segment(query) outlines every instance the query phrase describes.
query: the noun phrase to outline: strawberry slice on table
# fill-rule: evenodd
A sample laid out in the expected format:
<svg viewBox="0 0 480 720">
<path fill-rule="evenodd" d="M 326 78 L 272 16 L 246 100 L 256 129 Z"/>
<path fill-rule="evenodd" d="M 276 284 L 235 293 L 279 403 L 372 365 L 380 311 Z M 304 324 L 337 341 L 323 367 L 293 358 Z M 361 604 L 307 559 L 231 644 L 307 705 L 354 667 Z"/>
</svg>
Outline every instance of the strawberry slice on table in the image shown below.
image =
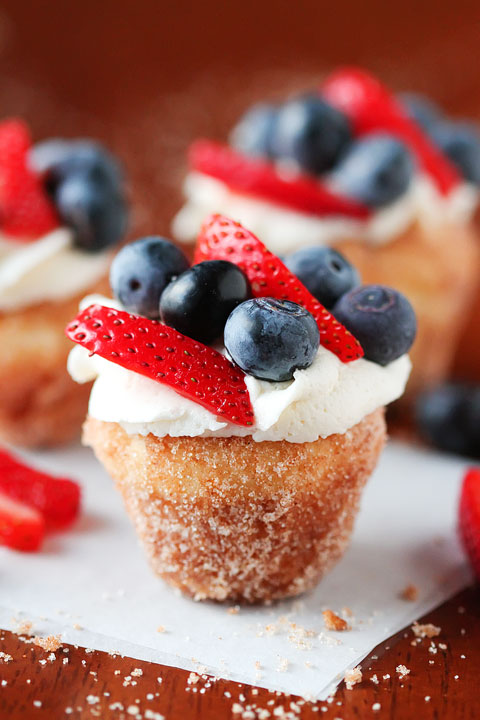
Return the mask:
<svg viewBox="0 0 480 720">
<path fill-rule="evenodd" d="M 173 388 L 177 393 L 195 402 L 215 414 L 235 424 L 249 426 L 253 424 L 254 415 L 245 381 L 245 374 L 220 353 L 212 348 L 202 344 L 157 321 L 130 314 L 126 312 L 95 304 L 80 313 L 66 328 L 66 333 L 69 338 L 89 350 L 91 354 L 97 354 L 125 368 Z"/>
<path fill-rule="evenodd" d="M 461 182 L 459 173 L 444 154 L 436 147 L 417 124 L 409 118 L 395 96 L 375 78 L 369 74 L 357 68 L 345 68 L 334 72 L 326 81 L 320 89 L 323 96 L 334 106 L 346 114 L 351 120 L 355 135 L 359 136 L 378 131 L 385 131 L 401 138 L 413 152 L 421 168 L 431 177 L 442 194 L 446 195 Z"/>
<path fill-rule="evenodd" d="M 41 177 L 29 167 L 28 158 L 31 145 L 31 141 L 28 129 L 22 121 L 13 119 L 0 123 L 0 230 L 7 235 L 23 241 L 35 239 L 59 226 L 59 221 L 54 207 L 43 186 Z"/>
<path fill-rule="evenodd" d="M 298 279 L 253 233 L 243 228 L 241 224 L 221 215 L 215 214 L 206 221 L 199 234 L 194 258 L 195 263 L 214 259 L 227 260 L 239 266 L 245 273 L 250 281 L 253 295 L 257 297 L 270 297 L 292 301 L 298 303 L 310 312 L 317 322 L 320 333 L 320 344 L 337 355 L 342 362 L 350 362 L 363 356 L 363 351 L 359 343 L 349 331 L 328 311 L 318 302 Z"/>
<path fill-rule="evenodd" d="M 272 163 L 266 160 L 247 156 L 225 145 L 207 140 L 198 140 L 190 147 L 189 160 L 191 169 L 221 181 L 234 191 L 283 205 L 299 211 L 318 216 L 338 216 L 364 219 L 370 216 L 371 209 L 352 200 L 337 194 L 330 190 L 319 180 L 306 175 L 298 174 L 289 178 L 282 176 Z"/>
<path fill-rule="evenodd" d="M 48 529 L 60 529 L 69 525 L 78 517 L 80 505 L 80 486 L 70 479 L 58 478 L 30 467 L 21 462 L 5 451 L 0 451 L 0 491 L 11 498 L 39 511 L 43 517 Z"/>
<path fill-rule="evenodd" d="M 471 468 L 466 473 L 463 482 L 461 493 L 459 509 L 459 531 L 461 539 L 477 578 L 480 580 L 480 468 Z"/>
<path fill-rule="evenodd" d="M 13 499 L 0 490 L 0 544 L 16 550 L 27 551 L 33 551 L 38 550 L 43 540 L 45 533 L 45 523 L 44 519 L 39 511 L 20 501 Z"/>
</svg>

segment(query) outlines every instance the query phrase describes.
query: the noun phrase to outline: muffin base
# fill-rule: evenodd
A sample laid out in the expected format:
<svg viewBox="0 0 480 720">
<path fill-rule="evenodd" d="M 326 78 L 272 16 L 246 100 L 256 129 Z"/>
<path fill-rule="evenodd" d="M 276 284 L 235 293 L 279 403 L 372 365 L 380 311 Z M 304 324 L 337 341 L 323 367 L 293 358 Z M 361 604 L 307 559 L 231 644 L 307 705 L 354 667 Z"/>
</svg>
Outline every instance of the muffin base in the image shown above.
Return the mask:
<svg viewBox="0 0 480 720">
<path fill-rule="evenodd" d="M 342 556 L 349 542 L 363 487 L 374 468 L 385 441 L 386 433 L 383 408 L 365 418 L 347 433 L 308 443 L 268 442 L 256 443 L 249 437 L 212 438 L 164 437 L 129 435 L 119 425 L 88 418 L 84 426 L 84 442 L 92 447 L 115 481 L 155 572 L 169 583 L 197 599 L 265 601 L 297 595 L 313 587 Z"/>
<path fill-rule="evenodd" d="M 68 300 L 38 304 L 11 313 L 0 313 L 0 409 L 0 439 L 4 442 L 29 448 L 47 447 L 67 443 L 79 435 L 82 423 L 86 415 L 91 384 L 79 385 L 72 380 L 66 370 L 67 357 L 72 345 L 65 335 L 64 330 L 66 326 L 77 313 L 80 300 L 89 292 L 101 291 L 106 285 L 106 280 L 94 289 L 90 288 Z"/>
</svg>

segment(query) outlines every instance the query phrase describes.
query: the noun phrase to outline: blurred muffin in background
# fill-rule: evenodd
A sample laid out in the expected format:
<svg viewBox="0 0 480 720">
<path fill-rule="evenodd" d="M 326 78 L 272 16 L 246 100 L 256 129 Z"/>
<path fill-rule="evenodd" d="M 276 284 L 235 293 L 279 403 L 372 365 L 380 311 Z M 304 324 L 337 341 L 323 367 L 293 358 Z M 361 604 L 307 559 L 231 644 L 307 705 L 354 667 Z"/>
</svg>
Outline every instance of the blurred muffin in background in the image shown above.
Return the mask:
<svg viewBox="0 0 480 720">
<path fill-rule="evenodd" d="M 365 283 L 382 282 L 396 287 L 410 298 L 418 314 L 418 336 L 412 349 L 413 371 L 403 402 L 408 404 L 420 389 L 442 381 L 450 372 L 455 349 L 466 320 L 477 277 L 478 252 L 473 217 L 478 201 L 479 170 L 470 155 L 480 153 L 480 143 L 473 132 L 468 136 L 470 150 L 461 153 L 450 139 L 456 133 L 466 137 L 463 127 L 446 121 L 429 103 L 410 97 L 397 98 L 374 78 L 358 69 L 337 70 L 322 86 L 277 106 L 258 104 L 249 110 L 232 131 L 229 146 L 199 139 L 190 149 L 190 170 L 183 185 L 187 201 L 173 221 L 173 231 L 178 241 L 192 243 L 207 212 L 223 212 L 245 223 L 308 284 L 306 275 L 314 272 L 314 247 L 332 245 L 353 262 Z"/>
<path fill-rule="evenodd" d="M 15 119 L 0 123 L 0 342 L 3 349 L 0 359 L 0 437 L 2 441 L 29 447 L 56 445 L 70 440 L 79 432 L 87 404 L 88 390 L 72 382 L 65 369 L 69 346 L 63 329 L 86 291 L 102 288 L 107 276 L 113 248 L 123 236 L 127 221 L 127 204 L 123 173 L 116 159 L 102 146 L 91 140 L 47 140 L 33 146 L 27 125 Z"/>
</svg>

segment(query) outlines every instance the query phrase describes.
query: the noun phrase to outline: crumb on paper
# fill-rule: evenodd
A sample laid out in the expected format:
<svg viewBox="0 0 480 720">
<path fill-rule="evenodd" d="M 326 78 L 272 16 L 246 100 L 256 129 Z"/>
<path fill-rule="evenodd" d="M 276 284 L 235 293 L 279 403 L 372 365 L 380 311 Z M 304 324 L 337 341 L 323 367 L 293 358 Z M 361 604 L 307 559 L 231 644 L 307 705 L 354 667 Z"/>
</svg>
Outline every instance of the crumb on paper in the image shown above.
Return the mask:
<svg viewBox="0 0 480 720">
<path fill-rule="evenodd" d="M 32 632 L 33 625 L 32 621 L 26 620 L 19 620 L 15 618 L 13 620 L 16 626 L 16 628 L 13 632 L 18 635 L 24 635 L 31 636 Z"/>
<path fill-rule="evenodd" d="M 161 625 L 159 625 L 156 630 L 159 633 L 165 633 L 166 631 L 165 626 Z"/>
<path fill-rule="evenodd" d="M 350 629 L 350 628 L 346 620 L 337 615 L 336 615 L 332 610 L 328 609 L 322 612 L 324 623 L 327 630 L 336 631 L 345 631 Z"/>
<path fill-rule="evenodd" d="M 239 605 L 234 605 L 236 606 L 232 606 L 227 609 L 228 614 L 232 615 L 236 615 L 240 612 L 240 608 Z"/>
<path fill-rule="evenodd" d="M 396 671 L 397 673 L 400 677 L 401 680 L 411 672 L 404 664 L 401 664 L 396 667 Z"/>
<path fill-rule="evenodd" d="M 353 686 L 362 682 L 363 674 L 362 676 L 361 666 L 357 666 L 352 669 L 346 671 L 344 676 L 344 680 L 346 684 L 346 689 L 351 690 Z"/>
<path fill-rule="evenodd" d="M 280 658 L 279 660 L 279 664 L 277 670 L 277 672 L 281 672 L 282 673 L 287 671 L 288 670 L 289 662 L 287 658 Z"/>
<path fill-rule="evenodd" d="M 80 624 L 76 622 L 77 623 L 73 623 L 72 628 L 78 631 L 83 630 L 83 628 Z"/>
<path fill-rule="evenodd" d="M 400 595 L 402 599 L 410 602 L 414 602 L 418 600 L 419 594 L 419 590 L 417 586 L 413 584 L 407 584 L 402 591 Z"/>
<path fill-rule="evenodd" d="M 432 638 L 438 636 L 441 632 L 441 628 L 432 624 L 433 623 L 419 624 L 418 622 L 414 622 L 412 626 L 412 631 L 417 638 Z"/>
</svg>

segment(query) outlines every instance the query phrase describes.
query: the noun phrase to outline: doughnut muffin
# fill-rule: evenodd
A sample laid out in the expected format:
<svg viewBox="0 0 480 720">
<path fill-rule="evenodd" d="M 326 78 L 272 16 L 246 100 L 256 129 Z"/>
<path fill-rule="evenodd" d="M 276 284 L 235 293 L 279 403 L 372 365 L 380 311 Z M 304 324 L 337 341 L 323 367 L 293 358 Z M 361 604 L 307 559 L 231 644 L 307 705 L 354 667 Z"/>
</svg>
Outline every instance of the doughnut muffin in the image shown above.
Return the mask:
<svg viewBox="0 0 480 720">
<path fill-rule="evenodd" d="M 359 70 L 348 69 L 335 72 L 322 86 L 278 105 L 260 104 L 250 109 L 232 131 L 229 146 L 201 139 L 190 148 L 190 168 L 183 186 L 187 201 L 172 223 L 174 237 L 188 245 L 193 242 L 202 220 L 207 212 L 220 211 L 240 220 L 260 236 L 270 250 L 295 263 L 306 247 L 329 246 L 337 249 L 354 263 L 365 282 L 391 284 L 409 297 L 418 317 L 418 337 L 412 349 L 413 372 L 404 399 L 408 404 L 421 388 L 441 382 L 449 373 L 479 275 L 477 237 L 473 216 L 477 206 L 480 172 L 470 158 L 480 155 L 480 142 L 473 135 L 462 153 L 444 128 L 455 127 L 445 119 L 428 125 L 426 103 L 421 107 L 410 98 L 396 98 L 374 78 Z M 470 329 L 467 337 L 480 347 L 477 337 Z"/>
<path fill-rule="evenodd" d="M 117 162 L 101 145 L 89 140 L 48 140 L 32 146 L 29 132 L 23 121 L 9 120 L 0 124 L 0 340 L 3 350 L 0 360 L 0 382 L 2 390 L 0 409 L 0 438 L 4 442 L 31 447 L 53 446 L 71 440 L 80 430 L 88 400 L 89 387 L 78 387 L 64 369 L 70 347 L 63 330 L 85 293 L 106 287 L 113 246 L 123 237 L 127 213 L 123 174 Z"/>
<path fill-rule="evenodd" d="M 83 440 L 90 445 L 115 481 L 156 574 L 194 598 L 259 602 L 296 595 L 310 588 L 340 559 L 348 544 L 364 486 L 376 463 L 386 440 L 384 406 L 402 395 L 411 368 L 407 353 L 416 333 L 414 310 L 404 296 L 385 286 L 359 286 L 354 268 L 344 259 L 343 273 L 331 273 L 325 262 L 323 283 L 338 319 L 248 230 L 224 216 L 212 216 L 202 228 L 193 265 L 165 238 L 147 237 L 123 248 L 112 265 L 111 282 L 115 300 L 94 296 L 84 299 L 81 312 L 67 328 L 67 334 L 77 345 L 70 353 L 68 369 L 77 382 L 93 382 Z"/>
</svg>

